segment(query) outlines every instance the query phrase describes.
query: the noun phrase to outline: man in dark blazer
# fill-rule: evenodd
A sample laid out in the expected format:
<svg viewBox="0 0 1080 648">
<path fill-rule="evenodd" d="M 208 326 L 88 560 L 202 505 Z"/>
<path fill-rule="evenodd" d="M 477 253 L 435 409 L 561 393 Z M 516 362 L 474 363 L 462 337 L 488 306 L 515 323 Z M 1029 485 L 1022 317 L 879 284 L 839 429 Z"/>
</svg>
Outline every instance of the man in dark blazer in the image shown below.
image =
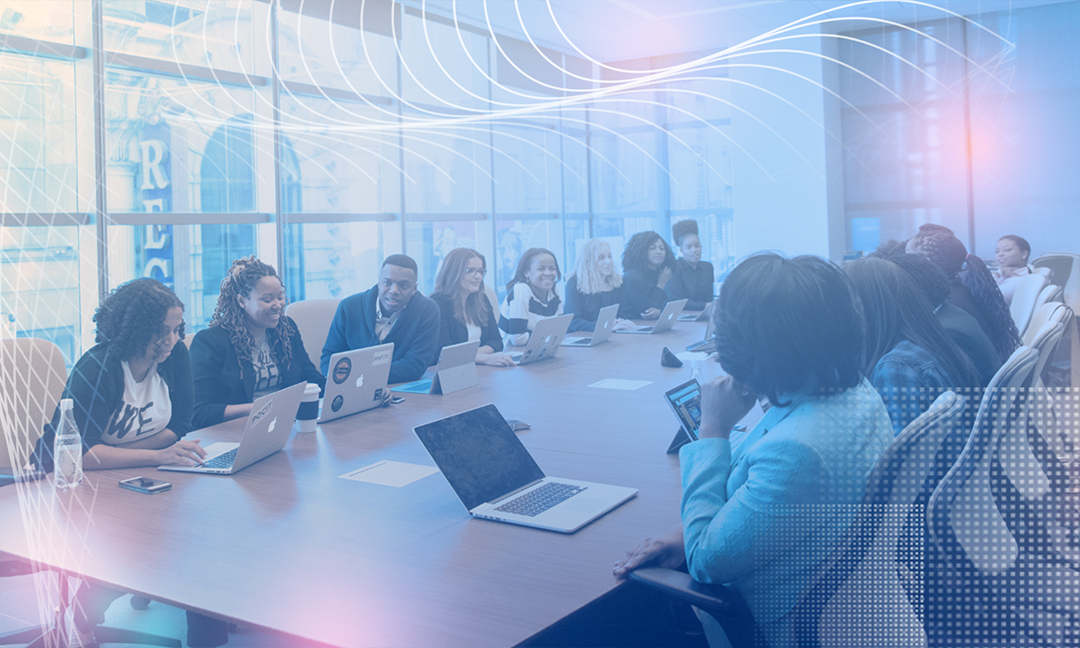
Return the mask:
<svg viewBox="0 0 1080 648">
<path fill-rule="evenodd" d="M 327 376 L 331 356 L 335 353 L 393 342 L 394 349 L 389 378 L 391 384 L 419 379 L 433 362 L 439 339 L 440 314 L 438 306 L 432 300 L 417 292 L 418 271 L 416 262 L 406 255 L 396 254 L 388 257 L 383 262 L 378 283 L 367 291 L 347 297 L 340 302 L 322 351 L 320 367 L 322 373 Z"/>
</svg>

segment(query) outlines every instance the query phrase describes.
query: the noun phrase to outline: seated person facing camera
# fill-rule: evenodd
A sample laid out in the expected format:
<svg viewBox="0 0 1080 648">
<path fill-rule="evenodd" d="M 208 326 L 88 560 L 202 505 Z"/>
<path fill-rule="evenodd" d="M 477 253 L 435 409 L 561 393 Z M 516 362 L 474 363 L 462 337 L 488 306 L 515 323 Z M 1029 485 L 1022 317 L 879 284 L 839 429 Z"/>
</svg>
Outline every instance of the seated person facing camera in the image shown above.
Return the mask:
<svg viewBox="0 0 1080 648">
<path fill-rule="evenodd" d="M 327 374 L 331 357 L 334 353 L 394 342 L 394 349 L 389 378 L 390 384 L 417 380 L 435 360 L 439 341 L 440 325 L 439 307 L 432 300 L 417 292 L 418 269 L 415 261 L 406 255 L 396 254 L 388 257 L 383 262 L 378 283 L 369 290 L 343 299 L 339 305 L 322 351 L 320 366 L 323 375 Z"/>
<path fill-rule="evenodd" d="M 614 565 L 616 577 L 648 564 L 671 568 L 686 562 L 690 574 L 701 583 L 728 583 L 742 594 L 771 648 L 796 646 L 794 607 L 823 562 L 835 549 L 855 517 L 871 471 L 893 439 L 891 423 L 881 399 L 862 374 L 862 320 L 847 278 L 830 262 L 810 255 L 787 259 L 772 253 L 750 257 L 736 267 L 722 286 L 714 317 L 718 360 L 727 375 L 702 384 L 700 439 L 680 448 L 683 491 L 680 525 L 664 536 L 643 540 Z M 754 406 L 759 396 L 766 397 L 773 406 L 733 452 L 729 439 L 731 430 Z M 714 617 L 700 613 L 711 647 L 728 643 Z"/>
</svg>

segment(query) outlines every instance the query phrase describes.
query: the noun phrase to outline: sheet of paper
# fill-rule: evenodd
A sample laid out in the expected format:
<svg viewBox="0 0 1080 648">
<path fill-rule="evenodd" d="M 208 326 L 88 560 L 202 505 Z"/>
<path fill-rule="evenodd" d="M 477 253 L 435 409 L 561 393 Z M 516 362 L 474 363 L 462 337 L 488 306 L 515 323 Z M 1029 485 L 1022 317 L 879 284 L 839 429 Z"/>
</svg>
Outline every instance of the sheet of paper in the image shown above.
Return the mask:
<svg viewBox="0 0 1080 648">
<path fill-rule="evenodd" d="M 652 381 L 647 381 L 609 378 L 599 381 L 588 386 L 588 387 L 621 390 L 636 390 L 647 385 L 652 384 Z"/>
<path fill-rule="evenodd" d="M 676 357 L 685 363 L 691 363 L 695 361 L 704 361 L 708 359 L 711 354 L 699 352 L 691 352 L 686 351 L 675 354 Z"/>
<path fill-rule="evenodd" d="M 438 472 L 438 468 L 435 467 L 383 460 L 339 476 L 340 478 L 375 484 L 397 487 L 402 487 Z"/>
</svg>

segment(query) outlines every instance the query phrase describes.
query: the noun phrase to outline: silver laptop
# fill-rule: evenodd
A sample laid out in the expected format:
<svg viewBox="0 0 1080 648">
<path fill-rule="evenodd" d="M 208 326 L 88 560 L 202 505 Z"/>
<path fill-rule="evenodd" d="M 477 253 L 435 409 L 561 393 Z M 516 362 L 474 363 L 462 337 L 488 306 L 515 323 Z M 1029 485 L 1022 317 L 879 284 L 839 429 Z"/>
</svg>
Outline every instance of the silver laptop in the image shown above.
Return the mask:
<svg viewBox="0 0 1080 648">
<path fill-rule="evenodd" d="M 715 299 L 706 304 L 705 308 L 698 313 L 684 313 L 678 317 L 678 321 L 707 321 L 711 316 L 712 310 L 715 303 Z"/>
<path fill-rule="evenodd" d="M 622 329 L 615 332 L 622 333 L 651 334 L 665 331 L 669 329 L 674 325 L 688 300 L 686 299 L 667 302 L 663 310 L 659 315 L 657 323 L 651 326 L 644 325 L 635 327 L 628 329 Z"/>
<path fill-rule="evenodd" d="M 594 331 L 592 336 L 567 336 L 562 342 L 562 346 L 592 347 L 604 343 L 609 339 L 618 314 L 619 304 L 615 304 L 604 307 L 600 310 Z"/>
<path fill-rule="evenodd" d="M 482 518 L 567 533 L 571 533 L 638 494 L 636 489 L 546 476 L 494 405 L 490 404 L 414 428 L 416 434 L 471 515 Z"/>
<path fill-rule="evenodd" d="M 403 393 L 439 394 L 449 394 L 478 384 L 478 377 L 475 362 L 480 340 L 476 340 L 443 347 L 434 373 L 418 380 L 393 387 L 391 391 Z"/>
<path fill-rule="evenodd" d="M 323 423 L 380 406 L 383 402 L 387 392 L 388 379 L 393 356 L 394 343 L 387 343 L 376 346 L 336 353 L 331 357 L 319 422 Z"/>
<path fill-rule="evenodd" d="M 700 341 L 687 346 L 685 350 L 689 351 L 711 353 L 715 350 L 715 341 L 714 337 L 715 323 L 715 319 L 710 317 L 707 324 L 704 339 Z"/>
<path fill-rule="evenodd" d="M 521 352 L 509 352 L 510 357 L 519 365 L 555 357 L 573 317 L 572 313 L 559 316 L 539 320 L 531 334 L 528 342 Z"/>
<path fill-rule="evenodd" d="M 201 464 L 191 466 L 170 464 L 158 466 L 158 470 L 228 475 L 232 474 L 281 450 L 288 440 L 307 382 L 301 382 L 254 400 L 240 443 L 220 442 L 206 447 L 207 455 Z"/>
</svg>

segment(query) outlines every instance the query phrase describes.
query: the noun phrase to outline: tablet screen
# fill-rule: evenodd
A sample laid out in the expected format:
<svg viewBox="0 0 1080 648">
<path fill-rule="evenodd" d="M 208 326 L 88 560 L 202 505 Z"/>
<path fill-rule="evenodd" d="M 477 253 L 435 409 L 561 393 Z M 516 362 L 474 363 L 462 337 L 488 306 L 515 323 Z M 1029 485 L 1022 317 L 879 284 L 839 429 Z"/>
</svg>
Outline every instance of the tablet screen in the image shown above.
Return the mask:
<svg viewBox="0 0 1080 648">
<path fill-rule="evenodd" d="M 693 440 L 697 440 L 699 427 L 701 419 L 700 396 L 700 387 L 697 381 L 693 379 L 666 392 L 665 396 L 684 429 L 688 432 Z"/>
</svg>

